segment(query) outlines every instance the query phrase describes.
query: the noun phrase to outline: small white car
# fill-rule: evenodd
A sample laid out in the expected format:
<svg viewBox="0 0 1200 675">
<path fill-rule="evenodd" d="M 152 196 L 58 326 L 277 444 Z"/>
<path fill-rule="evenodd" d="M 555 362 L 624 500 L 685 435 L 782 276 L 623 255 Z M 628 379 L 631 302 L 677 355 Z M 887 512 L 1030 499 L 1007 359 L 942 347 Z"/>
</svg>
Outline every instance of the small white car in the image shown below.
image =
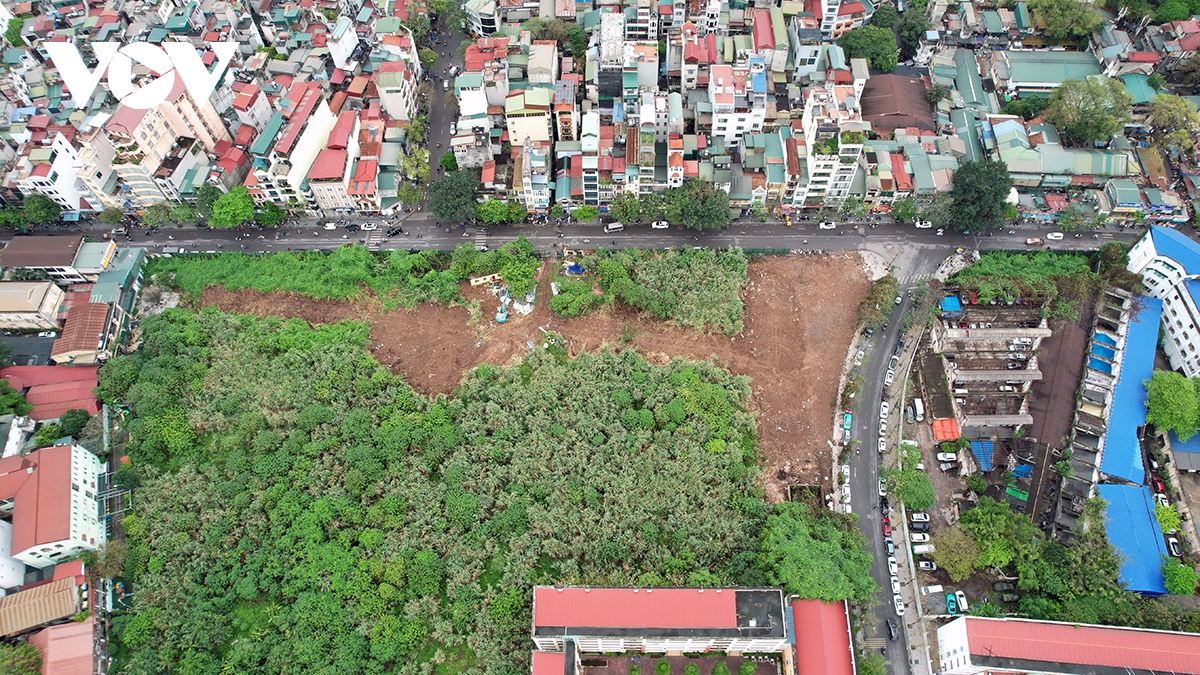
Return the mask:
<svg viewBox="0 0 1200 675">
<path fill-rule="evenodd" d="M 362 225 L 362 230 L 367 231 L 372 231 L 378 229 L 378 224 L 373 222 L 369 222 Z"/>
<path fill-rule="evenodd" d="M 843 484 L 841 491 L 842 499 L 842 503 L 849 504 L 851 500 L 851 492 L 849 484 Z"/>
<path fill-rule="evenodd" d="M 457 127 L 456 122 L 451 122 L 449 129 L 450 133 L 451 136 L 455 135 L 457 130 Z"/>
<path fill-rule="evenodd" d="M 902 303 L 903 299 L 903 297 L 899 295 L 895 297 L 895 304 L 898 305 Z"/>
<path fill-rule="evenodd" d="M 903 616 L 905 613 L 905 609 L 903 600 L 902 595 L 896 594 L 893 596 L 893 600 L 895 611 L 898 616 Z"/>
<path fill-rule="evenodd" d="M 966 614 L 969 608 L 965 594 L 962 590 L 955 591 L 955 597 L 958 603 L 958 609 L 960 613 Z"/>
<path fill-rule="evenodd" d="M 1165 494 L 1161 493 L 1156 493 L 1154 496 L 1157 505 L 1161 506 L 1165 508 L 1169 506 L 1169 501 Z"/>
<path fill-rule="evenodd" d="M 1064 239 L 1064 234 L 1061 232 L 1051 232 L 1046 234 L 1045 238 L 1048 240 L 1060 240 Z"/>
<path fill-rule="evenodd" d="M 889 386 L 893 383 L 895 376 L 895 372 L 893 369 L 889 369 L 886 373 L 885 380 L 885 386 Z"/>
<path fill-rule="evenodd" d="M 894 575 L 898 574 L 898 566 L 896 558 L 893 556 L 887 556 L 887 562 L 889 574 Z"/>
<path fill-rule="evenodd" d="M 919 229 L 929 229 L 933 227 L 931 221 L 919 219 L 915 220 L 915 227 Z"/>
<path fill-rule="evenodd" d="M 882 420 L 880 423 L 879 436 L 886 436 L 888 428 L 886 420 Z"/>
<path fill-rule="evenodd" d="M 957 453 L 953 453 L 939 452 L 937 455 L 937 460 L 940 462 L 954 462 L 958 461 Z"/>
<path fill-rule="evenodd" d="M 823 221 L 819 223 L 819 229 L 824 230 L 832 230 L 836 228 L 836 223 L 829 221 Z"/>
<path fill-rule="evenodd" d="M 913 543 L 928 543 L 930 540 L 930 535 L 923 533 L 911 533 L 910 538 Z"/>
<path fill-rule="evenodd" d="M 910 514 L 910 518 L 912 522 L 929 522 L 930 518 L 928 514 L 921 512 L 914 512 Z"/>
<path fill-rule="evenodd" d="M 890 583 L 892 590 L 893 594 L 899 595 L 901 591 L 900 581 L 897 576 L 894 575 L 890 577 Z"/>
<path fill-rule="evenodd" d="M 878 450 L 880 454 L 884 453 L 886 450 L 886 441 L 882 436 L 878 440 Z"/>
<path fill-rule="evenodd" d="M 656 221 L 651 224 L 651 229 L 669 229 L 669 223 L 666 221 Z"/>
<path fill-rule="evenodd" d="M 886 401 L 883 401 L 880 406 L 880 417 L 885 418 L 890 414 L 890 403 Z"/>
<path fill-rule="evenodd" d="M 43 332 L 39 332 L 37 336 L 41 338 L 57 338 L 58 336 L 57 332 L 51 331 L 45 331 Z"/>
<path fill-rule="evenodd" d="M 886 496 L 887 494 L 886 485 L 884 480 L 880 479 L 878 482 L 878 490 L 879 496 Z"/>
<path fill-rule="evenodd" d="M 935 571 L 938 569 L 935 563 L 928 561 L 918 561 L 917 564 L 919 570 L 926 571 Z"/>
</svg>

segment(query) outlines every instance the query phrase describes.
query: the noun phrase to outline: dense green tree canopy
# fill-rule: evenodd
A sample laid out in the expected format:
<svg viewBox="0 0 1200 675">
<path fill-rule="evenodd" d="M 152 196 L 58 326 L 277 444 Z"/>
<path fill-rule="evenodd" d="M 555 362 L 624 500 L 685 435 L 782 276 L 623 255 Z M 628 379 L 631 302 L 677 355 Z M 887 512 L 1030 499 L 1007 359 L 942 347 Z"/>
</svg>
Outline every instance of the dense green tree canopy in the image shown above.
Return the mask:
<svg viewBox="0 0 1200 675">
<path fill-rule="evenodd" d="M 25 215 L 28 221 L 37 224 L 54 222 L 59 220 L 62 208 L 48 197 L 40 193 L 25 194 L 23 201 L 23 207 Z"/>
<path fill-rule="evenodd" d="M 681 187 L 669 189 L 666 197 L 665 216 L 668 221 L 691 229 L 702 230 L 713 230 L 725 228 L 732 222 L 728 193 L 715 187 L 711 182 L 692 179 L 685 181 Z"/>
<path fill-rule="evenodd" d="M 146 339 L 141 352 L 114 357 L 101 371 L 100 393 L 131 404 L 128 452 L 141 478 L 136 510 L 123 521 L 128 547 L 123 573 L 137 589 L 132 610 L 113 623 L 113 639 L 122 645 L 120 671 L 139 675 L 163 672 L 383 673 L 394 666 L 416 668 L 443 661 L 456 671 L 477 664 L 483 673 L 527 674 L 530 587 L 535 584 L 762 584 L 756 551 L 760 527 L 769 512 L 757 485 L 748 382 L 707 364 L 653 365 L 631 351 L 568 358 L 554 336 L 511 369 L 480 365 L 449 399 L 420 397 L 364 352 L 367 326 L 350 322 L 311 328 L 302 322 L 170 309 L 143 321 Z M 861 536 L 848 520 L 806 516 L 785 505 L 765 536 L 774 575 L 813 574 L 780 557 L 801 544 L 799 526 L 825 541 L 837 537 L 828 558 L 843 577 L 835 592 L 862 598 L 874 588 Z"/>
<path fill-rule="evenodd" d="M 1091 35 L 1104 20 L 1092 3 L 1085 0 L 1030 0 L 1029 7 L 1037 18 L 1046 24 L 1046 34 L 1057 41 L 1072 38 L 1083 38 Z"/>
<path fill-rule="evenodd" d="M 257 223 L 263 227 L 274 227 L 278 225 L 287 214 L 273 202 L 268 201 L 258 210 L 254 218 Z"/>
<path fill-rule="evenodd" d="M 1145 384 L 1147 391 L 1147 421 L 1161 431 L 1173 430 L 1182 442 L 1190 439 L 1200 427 L 1200 406 L 1198 402 L 1196 382 L 1174 371 L 1155 370 L 1150 379 Z"/>
<path fill-rule="evenodd" d="M 231 189 L 223 195 L 214 203 L 212 216 L 209 220 L 214 227 L 232 228 L 251 222 L 255 216 L 254 202 L 246 187 L 238 185 Z"/>
<path fill-rule="evenodd" d="M 200 217 L 205 219 L 212 218 L 214 204 L 225 194 L 220 189 L 206 182 L 197 189 L 196 211 Z"/>
<path fill-rule="evenodd" d="M 865 550 L 865 540 L 851 520 L 830 512 L 813 513 L 804 503 L 784 502 L 769 516 L 762 532 L 762 565 L 770 582 L 782 586 L 786 593 L 829 602 L 847 599 L 864 602 L 880 589 L 870 575 L 871 557 Z"/>
<path fill-rule="evenodd" d="M 883 72 L 888 72 L 894 69 L 898 63 L 898 50 L 895 36 L 889 28 L 885 28 L 874 25 L 867 25 L 850 31 L 838 39 L 838 43 L 846 52 L 847 58 L 860 58 L 867 59 L 872 67 Z"/>
<path fill-rule="evenodd" d="M 1047 121 L 1074 140 L 1086 143 L 1108 140 L 1121 132 L 1123 124 L 1131 119 L 1132 99 L 1121 80 L 1099 76 L 1066 80 L 1051 93 L 1044 113 Z"/>
<path fill-rule="evenodd" d="M 124 217 L 124 213 L 119 209 L 110 207 L 105 209 L 98 215 L 101 222 L 107 225 L 114 225 L 121 222 Z"/>
<path fill-rule="evenodd" d="M 472 170 L 461 170 L 449 172 L 435 180 L 428 188 L 429 209 L 440 218 L 448 221 L 459 222 L 470 220 L 476 216 L 476 194 L 480 186 L 479 176 Z"/>
<path fill-rule="evenodd" d="M 1005 204 L 1012 186 L 1006 163 L 998 160 L 983 160 L 965 163 L 953 174 L 953 202 L 950 207 L 951 225 L 962 231 L 980 231 L 1004 223 Z"/>
</svg>

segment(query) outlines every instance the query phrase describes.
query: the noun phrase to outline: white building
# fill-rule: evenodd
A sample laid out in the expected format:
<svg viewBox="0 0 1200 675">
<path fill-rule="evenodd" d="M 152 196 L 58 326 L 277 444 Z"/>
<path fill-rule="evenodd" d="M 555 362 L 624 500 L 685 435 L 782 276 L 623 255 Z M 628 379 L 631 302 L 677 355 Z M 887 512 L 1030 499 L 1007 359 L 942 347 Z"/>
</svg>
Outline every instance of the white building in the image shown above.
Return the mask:
<svg viewBox="0 0 1200 675">
<path fill-rule="evenodd" d="M 1200 245 L 1177 231 L 1166 227 L 1154 227 L 1130 248 L 1128 269 L 1142 276 L 1145 287 L 1151 295 L 1163 301 L 1163 347 L 1172 368 L 1180 370 L 1189 377 L 1200 376 Z"/>
<path fill-rule="evenodd" d="M 55 132 L 51 141 L 39 147 L 30 147 L 26 144 L 25 152 L 16 159 L 16 163 L 8 178 L 13 183 L 25 194 L 40 193 L 51 199 L 63 209 L 69 211 L 94 211 L 99 201 L 79 178 L 80 165 L 78 152 L 71 142 L 61 133 Z"/>
<path fill-rule="evenodd" d="M 808 170 L 801 169 L 809 178 L 808 183 L 798 187 L 793 196 L 793 203 L 798 206 L 806 205 L 835 204 L 845 200 L 860 166 L 865 135 L 860 100 L 868 75 L 867 61 L 861 59 L 852 59 L 853 80 L 851 85 L 838 85 L 829 80 L 824 87 L 808 89 L 802 122 L 805 145 L 800 161 Z"/>
<path fill-rule="evenodd" d="M 359 41 L 353 22 L 343 15 L 337 22 L 326 43 L 336 67 L 353 72 L 355 64 L 351 60 Z"/>
<path fill-rule="evenodd" d="M 725 64 L 710 66 L 709 100 L 712 107 L 713 133 L 725 137 L 726 147 L 734 146 L 745 133 L 761 131 L 765 119 L 768 85 L 763 60 L 750 59 L 748 68 L 738 68 Z"/>
<path fill-rule="evenodd" d="M 0 461 L 0 514 L 11 519 L 12 527 L 10 550 L 0 552 L 27 565 L 39 568 L 49 567 L 84 551 L 94 550 L 105 542 L 105 531 L 100 519 L 97 487 L 102 468 L 99 458 L 84 448 L 74 445 L 61 445 L 38 450 L 28 455 L 8 457 Z"/>
<path fill-rule="evenodd" d="M 256 84 L 246 84 L 233 99 L 232 106 L 239 120 L 244 124 L 252 126 L 256 131 L 261 132 L 265 127 L 273 112 L 267 97 Z"/>
</svg>

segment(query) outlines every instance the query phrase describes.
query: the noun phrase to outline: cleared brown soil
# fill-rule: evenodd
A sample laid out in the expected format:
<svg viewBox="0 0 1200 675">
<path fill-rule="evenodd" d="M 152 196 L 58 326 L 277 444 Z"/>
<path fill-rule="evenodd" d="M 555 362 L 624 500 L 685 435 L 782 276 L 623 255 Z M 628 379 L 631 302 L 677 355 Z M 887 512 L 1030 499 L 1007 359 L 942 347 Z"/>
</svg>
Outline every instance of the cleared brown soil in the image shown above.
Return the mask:
<svg viewBox="0 0 1200 675">
<path fill-rule="evenodd" d="M 498 302 L 480 289 L 463 288 L 467 297 L 481 301 L 482 317 L 472 323 L 468 309 L 421 305 L 414 309 L 383 312 L 374 300 L 352 302 L 321 301 L 291 294 L 207 288 L 199 304 L 264 316 L 298 317 L 317 323 L 349 319 L 365 321 L 371 326 L 371 354 L 424 394 L 450 393 L 469 369 L 483 362 L 504 365 L 541 341 L 542 329 L 564 334 L 572 352 L 593 351 L 605 345 L 634 346 L 653 361 L 663 362 L 671 358 L 710 359 L 731 371 L 749 376 L 759 418 L 765 489 L 772 500 L 782 499 L 785 484 L 822 484 L 833 468 L 828 444 L 840 370 L 854 328 L 856 307 L 869 288 L 856 254 L 837 254 L 826 257 L 768 256 L 750 263 L 744 334 L 731 339 L 674 327 L 641 313 L 625 310 L 605 310 L 577 319 L 558 319 L 548 310 L 549 274 L 542 274 L 537 309 L 526 317 L 511 313 L 507 324 L 492 321 Z M 624 344 L 621 336 L 632 336 L 632 341 Z"/>
</svg>

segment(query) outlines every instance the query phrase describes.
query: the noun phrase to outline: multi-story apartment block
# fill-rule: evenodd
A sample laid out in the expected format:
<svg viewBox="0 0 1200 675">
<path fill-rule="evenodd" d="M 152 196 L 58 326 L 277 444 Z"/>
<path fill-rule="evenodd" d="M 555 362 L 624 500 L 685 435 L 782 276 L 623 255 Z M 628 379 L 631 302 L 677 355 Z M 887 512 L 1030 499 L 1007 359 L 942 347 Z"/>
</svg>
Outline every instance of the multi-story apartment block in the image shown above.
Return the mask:
<svg viewBox="0 0 1200 675">
<path fill-rule="evenodd" d="M 508 66 L 508 55 L 509 39 L 504 37 L 482 39 L 467 48 L 464 58 L 464 74 L 480 76 L 478 86 L 485 94 L 488 106 L 502 106 L 509 93 Z M 460 88 L 463 86 L 461 82 L 463 76 L 459 77 L 460 82 L 455 85 Z"/>
<path fill-rule="evenodd" d="M 513 91 L 505 100 L 506 121 L 510 142 L 515 145 L 531 141 L 535 143 L 544 143 L 552 141 L 553 137 L 552 129 L 551 90 L 541 88 Z"/>
<path fill-rule="evenodd" d="M 419 60 L 402 59 L 402 60 L 383 63 L 375 77 L 375 82 L 384 111 L 393 119 L 407 122 L 415 118 L 417 110 L 417 89 L 420 78 Z"/>
<path fill-rule="evenodd" d="M 357 63 L 356 53 L 359 49 L 359 38 L 353 22 L 347 16 L 342 16 L 329 34 L 326 43 L 335 66 L 346 71 L 353 71 Z"/>
<path fill-rule="evenodd" d="M 500 22 L 497 10 L 497 4 L 495 0 L 468 0 L 463 7 L 466 16 L 467 28 L 477 37 L 487 37 L 498 31 Z"/>
<path fill-rule="evenodd" d="M 544 213 L 550 206 L 551 186 L 551 177 L 548 152 L 545 148 L 537 147 L 531 142 L 527 140 L 522 147 L 518 161 L 521 169 L 513 172 L 513 194 L 531 213 Z"/>
<path fill-rule="evenodd" d="M 32 142 L 26 143 L 20 156 L 16 158 L 13 170 L 9 173 L 7 182 L 25 194 L 39 193 L 49 198 L 66 211 L 91 211 L 97 208 L 99 200 L 79 177 L 79 152 L 61 131 L 54 131 L 53 135 L 36 145 Z"/>
<path fill-rule="evenodd" d="M 1172 368 L 1181 370 L 1189 377 L 1200 376 L 1200 246 L 1177 230 L 1165 227 L 1154 227 L 1130 248 L 1128 270 L 1141 275 L 1149 294 L 1163 301 L 1161 343 Z"/>
<path fill-rule="evenodd" d="M 278 102 L 281 111 L 269 121 L 267 127 L 251 147 L 250 154 L 254 157 L 252 168 L 244 183 L 258 204 L 270 201 L 286 208 L 305 208 L 310 215 L 320 215 L 311 207 L 312 193 L 301 187 L 317 156 L 326 145 L 337 118 L 321 95 L 320 85 L 315 82 L 296 82 Z"/>
<path fill-rule="evenodd" d="M 709 102 L 712 107 L 712 133 L 724 137 L 726 145 L 733 145 L 746 133 L 761 130 L 765 119 L 768 89 L 764 60 L 756 57 L 748 60 L 748 67 L 736 67 L 724 64 L 711 66 L 709 82 Z"/>
<path fill-rule="evenodd" d="M 579 111 L 576 99 L 576 88 L 574 80 L 559 80 L 556 85 L 554 107 L 554 126 L 558 141 L 574 141 L 578 139 L 579 119 Z"/>
<path fill-rule="evenodd" d="M 0 327 L 7 329 L 38 330 L 57 330 L 59 326 L 58 313 L 63 297 L 63 291 L 54 283 L 45 281 L 37 282 L 11 281 L 0 283 Z"/>
<path fill-rule="evenodd" d="M 232 86 L 236 92 L 232 106 L 236 113 L 237 117 L 242 123 L 253 127 L 256 131 L 261 132 L 269 121 L 273 111 L 265 93 L 257 85 L 236 83 Z"/>
<path fill-rule="evenodd" d="M 625 39 L 636 41 L 657 41 L 659 31 L 658 2 L 651 0 L 635 0 L 626 5 L 624 10 L 625 20 Z"/>
<path fill-rule="evenodd" d="M 43 568 L 51 566 L 86 551 L 94 550 L 105 542 L 104 528 L 101 522 L 97 485 L 103 467 L 98 457 L 82 447 L 74 445 L 62 445 L 41 449 L 24 456 L 17 455 L 0 460 L 0 514 L 12 521 L 11 550 L 0 552 L 29 566 Z"/>
<path fill-rule="evenodd" d="M 559 69 L 559 61 L 556 42 L 552 40 L 537 40 L 530 46 L 528 55 L 527 76 L 530 85 L 555 85 L 558 79 Z"/>
<path fill-rule="evenodd" d="M 862 59 L 853 59 L 852 64 L 853 81 L 849 86 L 827 82 L 824 87 L 810 89 L 806 100 L 802 124 L 804 145 L 801 172 L 809 178 L 807 184 L 798 186 L 793 198 L 793 204 L 807 206 L 841 203 L 849 196 L 852 183 L 860 167 L 859 163 L 863 149 L 864 135 L 863 120 L 860 103 L 862 91 L 869 76 L 867 62 Z"/>
</svg>

